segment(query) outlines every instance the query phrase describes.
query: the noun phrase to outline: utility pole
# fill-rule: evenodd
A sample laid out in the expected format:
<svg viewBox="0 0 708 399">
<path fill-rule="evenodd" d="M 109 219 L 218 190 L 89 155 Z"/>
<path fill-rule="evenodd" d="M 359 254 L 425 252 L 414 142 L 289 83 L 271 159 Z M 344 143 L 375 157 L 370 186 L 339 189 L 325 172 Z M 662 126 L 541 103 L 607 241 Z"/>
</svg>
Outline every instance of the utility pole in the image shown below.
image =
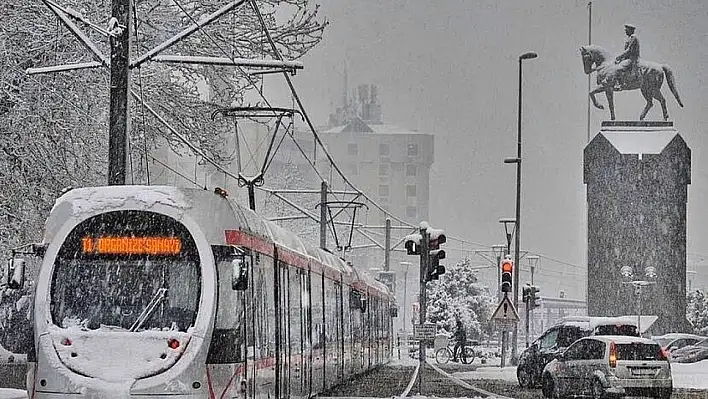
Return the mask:
<svg viewBox="0 0 708 399">
<path fill-rule="evenodd" d="M 127 145 L 129 126 L 129 116 L 128 97 L 130 81 L 129 61 L 130 49 L 130 35 L 132 0 L 112 0 L 112 17 L 109 23 L 109 31 L 113 34 L 110 38 L 111 63 L 110 88 L 109 144 L 108 185 L 124 185 L 126 181 L 126 171 Z"/>
<path fill-rule="evenodd" d="M 322 181 L 321 185 L 321 189 L 320 214 L 320 248 L 326 249 L 327 229 L 327 194 L 328 186 L 326 181 Z"/>
<path fill-rule="evenodd" d="M 390 262 L 391 240 L 391 219 L 387 217 L 385 221 L 385 243 L 384 256 L 385 254 L 384 263 L 384 271 L 390 271 Z"/>
</svg>

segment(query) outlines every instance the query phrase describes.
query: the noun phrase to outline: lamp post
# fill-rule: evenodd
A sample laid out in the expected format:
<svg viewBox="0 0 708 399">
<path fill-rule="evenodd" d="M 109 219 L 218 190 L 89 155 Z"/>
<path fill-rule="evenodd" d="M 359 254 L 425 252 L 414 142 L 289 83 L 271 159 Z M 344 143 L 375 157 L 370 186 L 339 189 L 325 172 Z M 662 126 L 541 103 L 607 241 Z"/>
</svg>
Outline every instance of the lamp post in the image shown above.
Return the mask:
<svg viewBox="0 0 708 399">
<path fill-rule="evenodd" d="M 534 275 L 535 269 L 538 265 L 540 258 L 539 256 L 535 255 L 528 255 L 527 258 L 529 262 L 530 274 L 530 283 L 533 287 L 534 283 Z"/>
<path fill-rule="evenodd" d="M 516 224 L 515 228 L 516 232 L 515 243 L 515 264 L 519 265 L 520 231 L 521 187 L 521 170 L 522 148 L 521 132 L 522 110 L 522 60 L 537 58 L 538 54 L 534 52 L 527 52 L 519 56 L 518 60 L 519 64 L 518 101 L 517 132 L 517 158 L 505 158 L 504 163 L 515 163 L 517 166 L 516 191 Z M 517 356 L 517 344 L 518 326 L 513 329 L 512 342 L 512 358 L 515 363 Z M 518 309 L 518 272 L 514 276 L 513 303 Z"/>
<path fill-rule="evenodd" d="M 402 266 L 406 266 L 404 274 L 404 291 L 403 298 L 404 302 L 403 321 L 403 331 L 407 339 L 406 313 L 407 311 L 407 296 L 408 274 L 408 270 L 412 263 L 407 261 L 403 261 L 399 263 Z"/>
<path fill-rule="evenodd" d="M 697 271 L 693 270 L 688 270 L 686 271 L 688 283 L 688 288 L 687 292 L 691 292 L 692 290 L 692 284 L 693 280 L 697 274 Z"/>
<path fill-rule="evenodd" d="M 634 293 L 637 297 L 637 330 L 641 337 L 641 325 L 642 303 L 642 292 L 643 288 L 657 283 L 654 281 L 657 276 L 655 267 L 651 266 L 644 267 L 646 280 L 633 280 L 633 268 L 630 266 L 623 266 L 620 270 L 621 275 L 626 279 L 631 281 L 624 281 L 622 284 L 632 285 L 634 289 Z"/>
</svg>

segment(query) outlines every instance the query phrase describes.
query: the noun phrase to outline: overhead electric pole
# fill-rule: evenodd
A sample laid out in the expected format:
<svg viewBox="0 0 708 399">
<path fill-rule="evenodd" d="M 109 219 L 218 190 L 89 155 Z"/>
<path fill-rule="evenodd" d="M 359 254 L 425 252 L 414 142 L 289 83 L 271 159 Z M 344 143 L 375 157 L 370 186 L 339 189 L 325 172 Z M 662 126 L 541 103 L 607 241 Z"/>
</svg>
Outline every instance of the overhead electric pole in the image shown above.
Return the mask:
<svg viewBox="0 0 708 399">
<path fill-rule="evenodd" d="M 129 126 L 129 116 L 128 97 L 130 82 L 130 35 L 132 0 L 112 0 L 112 17 L 109 22 L 110 44 L 110 65 L 111 69 L 110 82 L 109 148 L 108 185 L 122 185 L 126 183 L 127 145 Z"/>
<path fill-rule="evenodd" d="M 326 249 L 327 233 L 327 208 L 328 186 L 327 182 L 323 181 L 321 182 L 321 186 L 320 215 L 320 248 Z"/>
</svg>

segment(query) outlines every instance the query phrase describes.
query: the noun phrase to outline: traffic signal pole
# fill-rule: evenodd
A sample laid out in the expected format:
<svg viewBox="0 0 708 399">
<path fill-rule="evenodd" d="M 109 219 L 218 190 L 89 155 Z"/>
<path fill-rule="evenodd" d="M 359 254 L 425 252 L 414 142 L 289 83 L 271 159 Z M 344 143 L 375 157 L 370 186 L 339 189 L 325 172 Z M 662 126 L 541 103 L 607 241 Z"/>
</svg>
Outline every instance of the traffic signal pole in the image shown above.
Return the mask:
<svg viewBox="0 0 708 399">
<path fill-rule="evenodd" d="M 422 222 L 420 228 L 420 233 L 421 237 L 420 244 L 420 294 L 419 298 L 420 308 L 419 322 L 421 325 L 425 324 L 426 318 L 426 306 L 427 302 L 426 291 L 426 276 L 428 268 L 429 256 L 429 234 L 427 230 L 427 223 Z M 419 381 L 418 391 L 422 396 L 422 388 L 424 371 L 425 357 L 425 342 L 421 339 L 419 342 L 419 352 L 418 356 L 419 360 L 419 364 L 418 383 Z"/>
</svg>

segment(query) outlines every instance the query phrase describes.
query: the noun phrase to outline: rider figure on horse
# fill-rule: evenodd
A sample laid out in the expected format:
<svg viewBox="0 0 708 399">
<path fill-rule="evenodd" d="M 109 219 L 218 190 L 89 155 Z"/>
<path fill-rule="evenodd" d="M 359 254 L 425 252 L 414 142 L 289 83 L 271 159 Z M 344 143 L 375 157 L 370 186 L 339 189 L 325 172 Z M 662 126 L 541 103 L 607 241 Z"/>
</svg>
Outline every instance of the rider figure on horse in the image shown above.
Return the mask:
<svg viewBox="0 0 708 399">
<path fill-rule="evenodd" d="M 636 26 L 632 24 L 624 24 L 626 37 L 624 45 L 624 51 L 616 56 L 615 60 L 621 77 L 619 81 L 615 82 L 616 90 L 621 90 L 621 87 L 626 85 L 627 80 L 631 79 L 635 74 L 638 60 L 640 56 L 640 46 L 638 37 L 634 33 L 636 29 Z"/>
</svg>

